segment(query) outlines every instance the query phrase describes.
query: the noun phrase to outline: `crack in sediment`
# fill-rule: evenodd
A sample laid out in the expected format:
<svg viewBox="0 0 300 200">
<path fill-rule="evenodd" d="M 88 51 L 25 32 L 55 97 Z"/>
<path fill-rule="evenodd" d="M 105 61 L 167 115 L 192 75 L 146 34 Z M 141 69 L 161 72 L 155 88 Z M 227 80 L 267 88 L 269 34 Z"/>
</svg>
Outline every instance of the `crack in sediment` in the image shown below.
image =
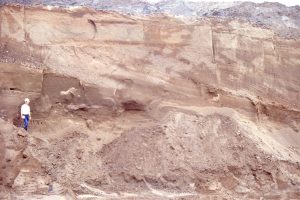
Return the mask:
<svg viewBox="0 0 300 200">
<path fill-rule="evenodd" d="M 211 35 L 212 43 L 211 41 L 212 49 L 212 54 L 213 58 L 212 63 L 213 63 L 217 62 L 215 60 L 215 52 L 216 54 L 215 49 L 215 44 L 214 31 L 212 25 L 211 28 Z"/>
<path fill-rule="evenodd" d="M 88 19 L 88 23 L 92 25 L 93 26 L 94 34 L 92 38 L 93 40 L 95 38 L 98 31 L 97 30 L 97 26 L 94 20 L 90 19 Z"/>
</svg>

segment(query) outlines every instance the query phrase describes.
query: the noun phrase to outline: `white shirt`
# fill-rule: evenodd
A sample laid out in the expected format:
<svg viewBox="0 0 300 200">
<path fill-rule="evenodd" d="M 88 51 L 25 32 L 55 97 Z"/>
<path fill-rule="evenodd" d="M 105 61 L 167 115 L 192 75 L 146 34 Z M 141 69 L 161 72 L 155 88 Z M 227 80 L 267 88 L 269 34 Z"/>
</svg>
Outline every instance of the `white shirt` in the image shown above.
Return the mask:
<svg viewBox="0 0 300 200">
<path fill-rule="evenodd" d="M 21 107 L 21 116 L 24 115 L 30 115 L 30 106 L 26 104 L 23 104 Z"/>
</svg>

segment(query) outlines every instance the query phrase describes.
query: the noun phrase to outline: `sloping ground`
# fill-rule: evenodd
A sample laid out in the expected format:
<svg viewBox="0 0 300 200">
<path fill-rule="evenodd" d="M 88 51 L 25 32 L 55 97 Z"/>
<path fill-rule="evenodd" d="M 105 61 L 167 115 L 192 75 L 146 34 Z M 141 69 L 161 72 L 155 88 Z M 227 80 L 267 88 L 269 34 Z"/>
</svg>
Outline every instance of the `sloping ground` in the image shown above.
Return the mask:
<svg viewBox="0 0 300 200">
<path fill-rule="evenodd" d="M 165 122 L 158 126 L 149 128 L 137 128 L 125 133 L 119 138 L 103 148 L 102 153 L 105 168 L 109 175 L 103 183 L 103 178 L 99 180 L 101 186 L 113 190 L 133 190 L 137 192 L 147 188 L 175 192 L 188 192 L 195 195 L 195 191 L 201 194 L 214 193 L 219 193 L 225 197 L 232 197 L 237 193 L 243 196 L 256 199 L 261 196 L 278 195 L 283 198 L 298 190 L 299 184 L 299 166 L 291 163 L 299 161 L 299 154 L 290 151 L 266 136 L 264 137 L 262 132 L 252 132 L 255 127 L 248 126 L 232 118 L 222 114 L 218 109 L 210 115 L 195 115 L 179 113 L 170 113 Z M 289 188 L 286 192 L 284 188 Z"/>
<path fill-rule="evenodd" d="M 0 45 L 1 49 L 0 78 L 0 117 L 5 119 L 0 121 L 0 157 L 2 168 L 1 173 L 1 193 L 4 199 L 115 199 L 202 199 L 214 198 L 237 199 L 299 199 L 300 176 L 299 109 L 300 40 L 296 38 L 292 40 L 279 37 L 275 32 L 233 20 L 222 21 L 207 18 L 189 23 L 165 16 L 129 16 L 116 13 L 90 10 L 85 8 L 73 9 L 9 6 L 2 6 L 0 12 Z M 26 95 L 30 97 L 33 117 L 28 135 L 20 129 L 19 106 Z"/>
<path fill-rule="evenodd" d="M 80 199 L 126 199 L 197 199 L 201 198 L 250 199 L 299 199 L 300 172 L 299 163 L 299 141 L 287 142 L 277 140 L 274 134 L 281 134 L 286 140 L 293 137 L 298 138 L 298 134 L 289 129 L 283 127 L 279 129 L 272 126 L 259 126 L 231 109 L 225 108 L 204 107 L 200 108 L 171 105 L 163 105 L 163 117 L 158 120 L 149 120 L 150 116 L 126 112 L 117 117 L 112 117 L 106 120 L 102 119 L 91 131 L 81 118 L 53 111 L 58 119 L 50 118 L 45 122 L 42 132 L 37 129 L 36 125 L 32 125 L 27 145 L 23 143 L 23 149 L 13 160 L 22 160 L 11 181 L 12 188 L 4 190 L 12 194 L 12 199 L 26 199 L 42 197 L 46 195 L 52 198 L 67 196 L 76 196 Z M 7 132 L 3 137 L 17 137 L 18 128 L 12 128 L 16 131 Z M 11 155 L 7 153 L 11 147 L 6 147 L 6 156 Z M 2 127 L 8 126 L 2 121 Z M 23 140 L 20 135 L 18 140 Z"/>
</svg>

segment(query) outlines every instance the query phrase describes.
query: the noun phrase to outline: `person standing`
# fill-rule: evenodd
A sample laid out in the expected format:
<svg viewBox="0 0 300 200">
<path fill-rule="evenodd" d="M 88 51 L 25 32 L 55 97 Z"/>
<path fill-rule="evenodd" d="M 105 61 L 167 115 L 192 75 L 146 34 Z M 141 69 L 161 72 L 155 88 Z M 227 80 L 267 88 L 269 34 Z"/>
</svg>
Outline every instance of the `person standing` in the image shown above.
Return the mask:
<svg viewBox="0 0 300 200">
<path fill-rule="evenodd" d="M 31 115 L 29 103 L 30 103 L 30 100 L 27 98 L 25 98 L 24 102 L 25 102 L 21 107 L 21 116 L 23 120 L 24 124 L 24 128 L 27 132 L 28 128 L 29 120 L 31 119 Z"/>
</svg>

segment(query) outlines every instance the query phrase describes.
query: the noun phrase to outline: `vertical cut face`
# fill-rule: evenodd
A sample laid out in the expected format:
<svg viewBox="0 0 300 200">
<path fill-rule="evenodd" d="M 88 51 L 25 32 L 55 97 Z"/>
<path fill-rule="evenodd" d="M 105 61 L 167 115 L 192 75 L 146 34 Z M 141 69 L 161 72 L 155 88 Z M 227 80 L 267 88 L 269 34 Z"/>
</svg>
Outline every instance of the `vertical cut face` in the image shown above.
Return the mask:
<svg viewBox="0 0 300 200">
<path fill-rule="evenodd" d="M 5 148 L 4 139 L 2 133 L 0 135 L 0 165 L 1 169 L 0 174 L 0 184 L 3 185 L 4 183 L 5 174 L 4 173 L 3 168 L 5 168 Z"/>
</svg>

